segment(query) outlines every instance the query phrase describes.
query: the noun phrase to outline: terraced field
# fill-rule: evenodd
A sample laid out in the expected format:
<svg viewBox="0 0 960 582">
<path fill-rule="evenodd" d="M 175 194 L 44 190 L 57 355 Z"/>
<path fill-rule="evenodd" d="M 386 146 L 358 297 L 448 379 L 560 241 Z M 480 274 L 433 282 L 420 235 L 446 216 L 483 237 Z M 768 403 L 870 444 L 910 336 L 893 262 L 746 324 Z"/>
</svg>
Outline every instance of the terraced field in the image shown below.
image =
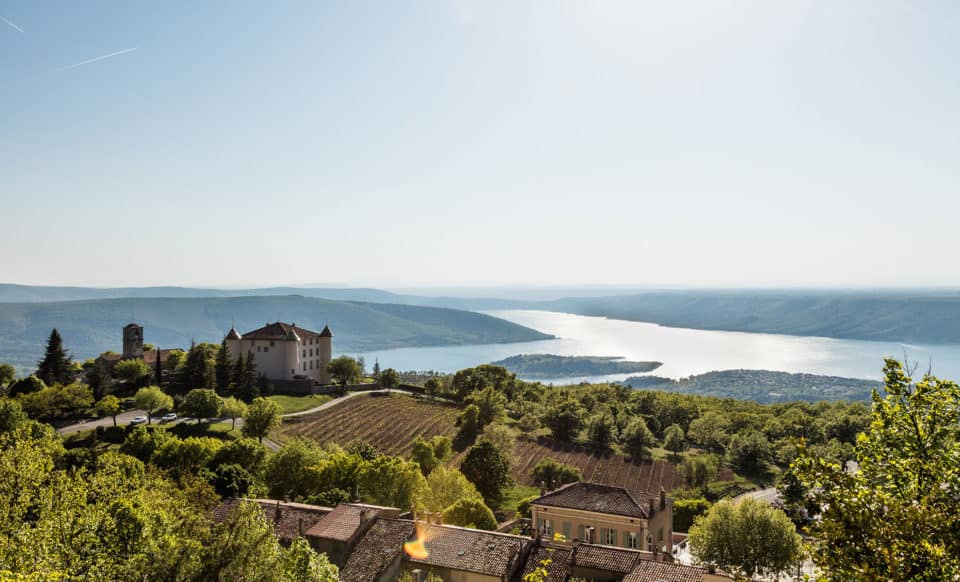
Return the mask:
<svg viewBox="0 0 960 582">
<path fill-rule="evenodd" d="M 389 396 L 381 395 L 365 395 L 353 397 L 338 405 L 314 414 L 285 419 L 279 431 L 285 437 L 305 437 L 322 444 L 333 442 L 344 444 L 356 439 L 366 440 L 387 454 L 408 456 L 410 452 L 412 441 L 417 434 L 427 438 L 440 434 L 452 437 L 456 432 L 455 424 L 459 411 L 455 406 L 431 402 L 405 395 L 394 394 Z"/>
</svg>

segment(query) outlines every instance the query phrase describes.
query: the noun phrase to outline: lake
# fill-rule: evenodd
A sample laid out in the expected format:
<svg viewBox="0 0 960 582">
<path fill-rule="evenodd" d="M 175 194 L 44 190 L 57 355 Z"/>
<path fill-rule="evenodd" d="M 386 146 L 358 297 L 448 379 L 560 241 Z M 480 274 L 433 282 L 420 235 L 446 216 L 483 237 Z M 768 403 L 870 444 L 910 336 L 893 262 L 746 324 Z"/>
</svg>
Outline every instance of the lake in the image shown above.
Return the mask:
<svg viewBox="0 0 960 582">
<path fill-rule="evenodd" d="M 701 330 L 665 327 L 656 324 L 533 310 L 499 310 L 485 313 L 556 336 L 558 339 L 508 344 L 406 348 L 363 353 L 368 370 L 377 359 L 382 368 L 391 367 L 400 370 L 431 370 L 450 372 L 518 354 L 535 353 L 564 355 L 615 356 L 638 361 L 661 361 L 664 365 L 650 374 L 675 379 L 716 370 L 750 369 L 808 373 L 866 379 L 881 379 L 884 355 L 918 361 L 923 372 L 932 364 L 933 373 L 945 378 L 960 379 L 960 345 L 921 345 L 768 334 Z M 550 379 L 555 383 L 624 380 L 627 374 L 597 377 L 569 377 Z"/>
</svg>

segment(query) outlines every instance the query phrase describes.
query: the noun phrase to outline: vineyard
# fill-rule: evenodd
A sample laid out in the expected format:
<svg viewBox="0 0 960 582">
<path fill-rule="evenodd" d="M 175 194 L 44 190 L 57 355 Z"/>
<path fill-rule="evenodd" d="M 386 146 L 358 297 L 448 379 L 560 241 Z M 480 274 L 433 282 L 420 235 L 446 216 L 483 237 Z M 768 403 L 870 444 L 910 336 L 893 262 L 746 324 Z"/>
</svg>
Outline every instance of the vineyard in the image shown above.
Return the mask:
<svg viewBox="0 0 960 582">
<path fill-rule="evenodd" d="M 455 425 L 459 410 L 454 406 L 398 394 L 390 396 L 362 395 L 315 414 L 286 418 L 279 431 L 285 438 L 304 437 L 322 444 L 330 442 L 345 444 L 353 440 L 366 440 L 386 454 L 409 456 L 413 439 L 418 435 L 428 438 L 440 434 L 452 437 L 456 432 Z M 581 446 L 557 444 L 543 437 L 538 441 L 519 438 L 514 447 L 516 459 L 513 476 L 517 483 L 536 486 L 530 477 L 530 470 L 542 459 L 549 458 L 579 468 L 585 481 L 625 487 L 639 491 L 656 492 L 662 487 L 668 492 L 683 485 L 674 463 L 662 461 L 633 462 L 622 456 L 614 454 L 597 455 Z M 461 452 L 449 462 L 451 466 L 457 466 L 465 453 Z M 727 469 L 721 471 L 720 479 L 731 479 L 733 474 Z"/>
<path fill-rule="evenodd" d="M 530 477 L 530 470 L 542 459 L 549 458 L 562 463 L 578 467 L 584 481 L 624 487 L 638 491 L 657 492 L 661 486 L 667 491 L 683 486 L 682 479 L 673 463 L 662 461 L 648 461 L 641 463 L 635 463 L 624 457 L 616 454 L 596 455 L 590 451 L 574 445 L 557 445 L 545 439 L 540 442 L 519 438 L 515 446 L 515 453 L 518 461 L 514 471 L 514 477 L 518 483 L 537 486 Z M 722 474 L 720 478 L 732 478 L 730 474 Z"/>
<path fill-rule="evenodd" d="M 395 394 L 390 396 L 372 395 L 357 396 L 326 410 L 314 414 L 285 419 L 279 431 L 285 438 L 304 437 L 322 444 L 330 442 L 345 444 L 353 440 L 365 440 L 380 449 L 384 454 L 409 456 L 412 440 L 418 435 L 428 438 L 440 434 L 452 437 L 456 431 L 455 424 L 459 411 L 455 406 L 439 404 L 404 395 Z"/>
</svg>

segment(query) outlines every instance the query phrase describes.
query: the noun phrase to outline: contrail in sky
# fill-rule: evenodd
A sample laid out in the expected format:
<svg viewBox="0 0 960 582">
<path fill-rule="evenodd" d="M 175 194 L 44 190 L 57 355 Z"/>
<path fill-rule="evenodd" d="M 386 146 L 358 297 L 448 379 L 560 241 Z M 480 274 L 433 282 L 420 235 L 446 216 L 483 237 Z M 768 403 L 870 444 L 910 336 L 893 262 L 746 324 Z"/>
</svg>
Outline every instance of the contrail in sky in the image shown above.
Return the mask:
<svg viewBox="0 0 960 582">
<path fill-rule="evenodd" d="M 0 16 L 0 20 L 1 20 L 13 28 L 21 33 L 22 33 L 26 32 L 20 27 L 8 19 L 2 16 Z"/>
<path fill-rule="evenodd" d="M 125 49 L 96 57 L 56 69 L 57 71 L 61 71 L 71 69 L 121 55 L 137 50 L 136 46 L 131 48 Z"/>
</svg>

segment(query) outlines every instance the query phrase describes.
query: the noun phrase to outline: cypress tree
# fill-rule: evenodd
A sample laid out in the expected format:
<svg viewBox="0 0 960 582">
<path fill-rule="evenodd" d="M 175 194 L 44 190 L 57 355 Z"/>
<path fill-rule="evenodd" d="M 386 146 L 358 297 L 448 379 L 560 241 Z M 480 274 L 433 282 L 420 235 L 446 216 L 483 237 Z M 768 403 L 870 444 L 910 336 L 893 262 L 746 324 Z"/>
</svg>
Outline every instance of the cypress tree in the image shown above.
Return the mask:
<svg viewBox="0 0 960 582">
<path fill-rule="evenodd" d="M 70 380 L 71 358 L 64 350 L 61 336 L 55 327 L 49 337 L 47 343 L 44 357 L 38 364 L 38 369 L 35 375 L 42 380 L 48 385 L 59 384 L 67 384 Z"/>
<path fill-rule="evenodd" d="M 260 391 L 257 380 L 256 364 L 252 351 L 248 351 L 239 383 L 235 386 L 235 390 L 239 398 L 248 403 L 260 395 Z"/>
<path fill-rule="evenodd" d="M 231 382 L 231 372 L 232 358 L 227 344 L 226 337 L 221 341 L 221 345 L 217 355 L 215 367 L 216 387 L 219 394 L 226 395 L 229 393 Z"/>
<path fill-rule="evenodd" d="M 231 382 L 233 385 L 235 392 L 239 392 L 242 388 L 246 367 L 245 359 L 242 353 L 240 353 L 234 362 L 232 375 L 231 376 Z"/>
<path fill-rule="evenodd" d="M 161 356 L 160 358 L 161 352 L 158 345 L 156 348 L 155 373 L 155 385 L 160 386 L 162 379 Z"/>
</svg>

